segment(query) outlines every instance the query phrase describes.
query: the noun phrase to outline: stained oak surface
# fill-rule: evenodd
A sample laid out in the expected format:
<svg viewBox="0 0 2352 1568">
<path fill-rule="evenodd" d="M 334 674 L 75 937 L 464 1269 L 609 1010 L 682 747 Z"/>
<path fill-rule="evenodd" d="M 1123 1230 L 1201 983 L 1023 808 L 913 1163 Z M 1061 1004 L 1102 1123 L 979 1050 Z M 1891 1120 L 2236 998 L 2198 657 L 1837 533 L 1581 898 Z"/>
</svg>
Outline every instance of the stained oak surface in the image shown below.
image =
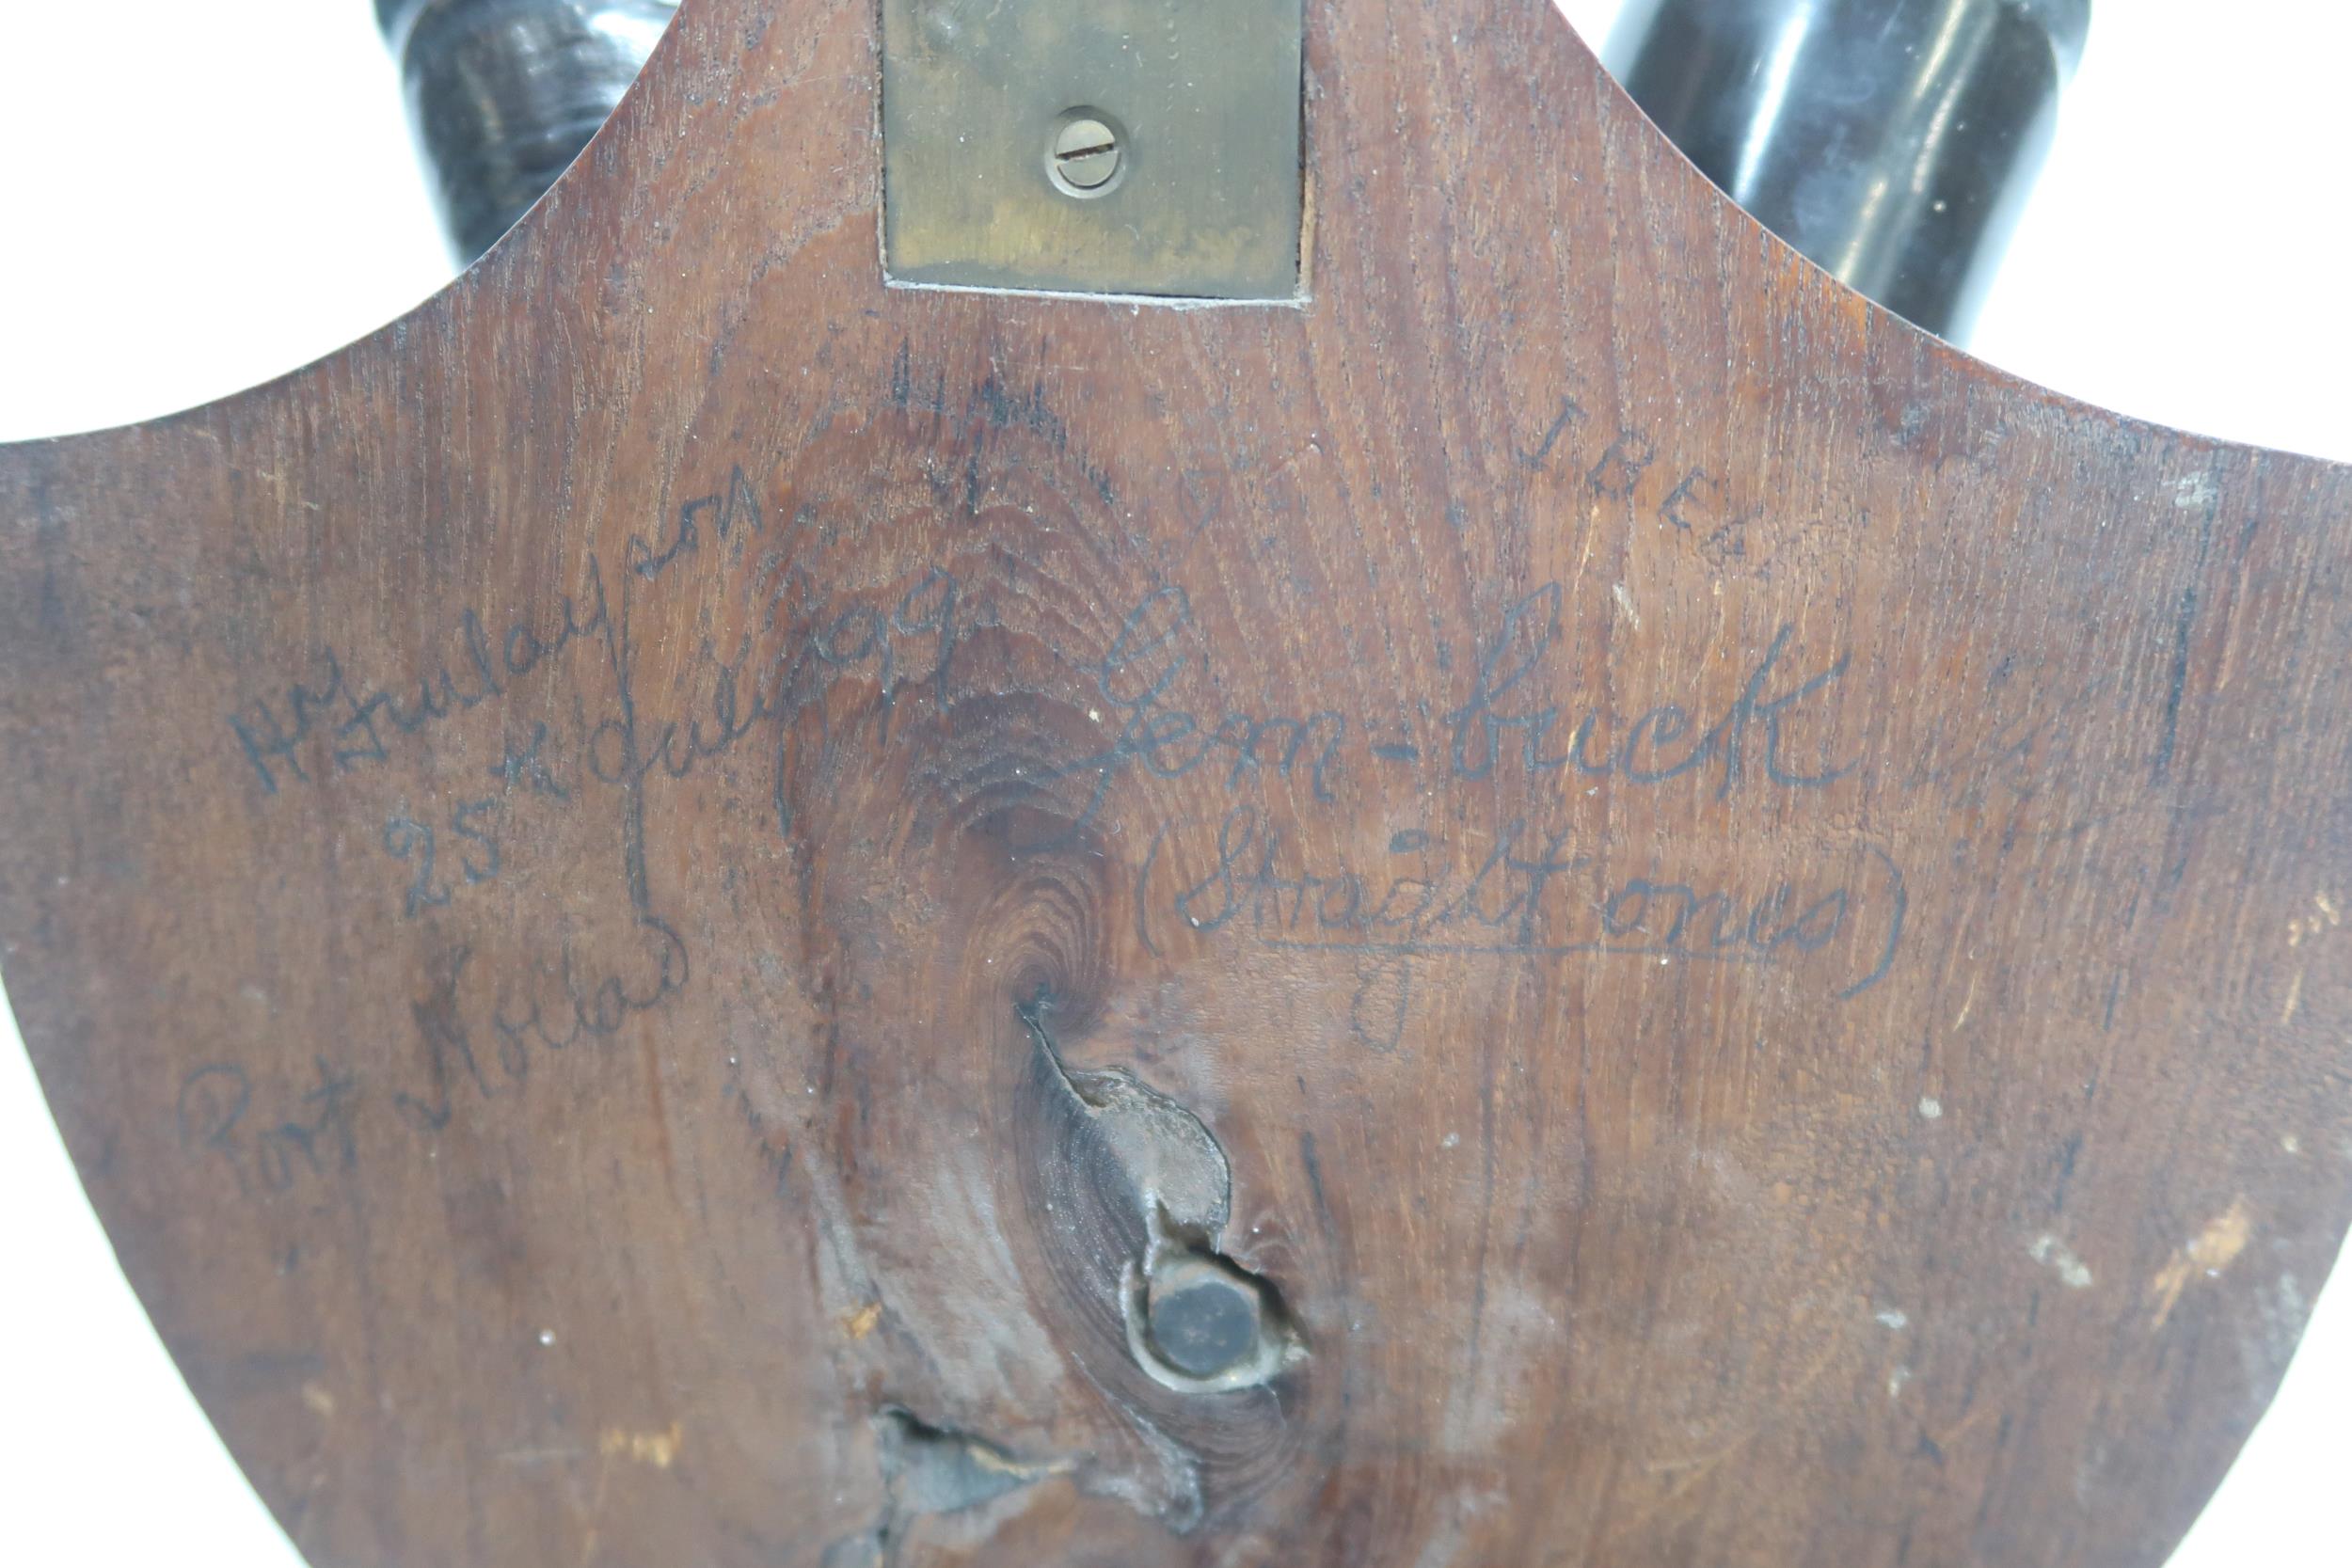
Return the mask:
<svg viewBox="0 0 2352 1568">
<path fill-rule="evenodd" d="M 2136 425 L 2000 378 L 1839 292 L 1709 192 L 1539 4 L 1308 8 L 1309 302 L 1205 310 L 886 289 L 879 269 L 872 8 L 689 0 L 638 92 L 544 208 L 454 288 L 397 325 L 284 382 L 158 424 L 0 451 L 0 927 L 9 992 L 65 1135 L 133 1279 L 194 1388 L 292 1535 L 319 1564 L 2156 1564 L 2185 1527 L 2269 1397 L 2345 1229 L 2352 825 L 2346 471 Z M 1204 1129 L 1186 1224 L 1279 1291 L 1300 1352 L 1262 1387 L 1183 1394 L 1140 1371 L 1120 1329 L 1143 1180 L 1107 1085 Z"/>
</svg>

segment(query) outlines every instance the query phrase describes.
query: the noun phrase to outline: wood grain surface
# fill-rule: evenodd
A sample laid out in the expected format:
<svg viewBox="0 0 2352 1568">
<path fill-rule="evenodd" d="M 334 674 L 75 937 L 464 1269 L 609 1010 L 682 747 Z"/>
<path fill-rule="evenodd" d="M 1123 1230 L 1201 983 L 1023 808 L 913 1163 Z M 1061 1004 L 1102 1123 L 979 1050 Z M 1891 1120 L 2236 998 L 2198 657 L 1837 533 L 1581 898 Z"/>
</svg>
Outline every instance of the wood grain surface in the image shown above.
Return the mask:
<svg viewBox="0 0 2352 1568">
<path fill-rule="evenodd" d="M 0 451 L 0 932 L 8 990 L 65 1136 L 134 1283 L 199 1399 L 296 1543 L 319 1565 L 1623 1565 L 2158 1564 L 2269 1400 L 2345 1229 L 2352 1140 L 2352 688 L 2347 471 L 2137 425 L 2005 379 L 1834 287 L 1714 194 L 1644 121 L 1546 5 L 1309 6 L 1310 296 L 1302 306 L 1192 309 L 886 288 L 878 262 L 874 8 L 810 0 L 689 0 L 635 95 L 540 211 L 448 293 L 378 335 L 276 385 L 153 425 Z M 1170 1234 L 1262 1281 L 1280 1351 L 1247 1386 L 1199 1392 L 1151 1375 L 1127 1332 L 1136 1269 Z"/>
</svg>

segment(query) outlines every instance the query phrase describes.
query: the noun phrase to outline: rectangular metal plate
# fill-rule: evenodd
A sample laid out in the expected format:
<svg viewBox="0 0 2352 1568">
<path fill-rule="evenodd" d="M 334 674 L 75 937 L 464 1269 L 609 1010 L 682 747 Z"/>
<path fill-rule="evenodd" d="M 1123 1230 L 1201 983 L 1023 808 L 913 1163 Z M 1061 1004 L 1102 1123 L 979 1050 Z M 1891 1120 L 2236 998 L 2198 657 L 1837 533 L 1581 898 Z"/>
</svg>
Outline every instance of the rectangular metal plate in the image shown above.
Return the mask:
<svg viewBox="0 0 2352 1568">
<path fill-rule="evenodd" d="M 975 287 L 1222 299 L 1294 300 L 1300 283 L 1302 0 L 882 0 L 885 269 L 895 281 Z M 1061 134 L 1073 125 L 1111 132 L 1116 170 L 1092 190 L 1074 182 L 1102 177 L 1104 155 L 1057 164 L 1057 153 L 1100 138 Z"/>
</svg>

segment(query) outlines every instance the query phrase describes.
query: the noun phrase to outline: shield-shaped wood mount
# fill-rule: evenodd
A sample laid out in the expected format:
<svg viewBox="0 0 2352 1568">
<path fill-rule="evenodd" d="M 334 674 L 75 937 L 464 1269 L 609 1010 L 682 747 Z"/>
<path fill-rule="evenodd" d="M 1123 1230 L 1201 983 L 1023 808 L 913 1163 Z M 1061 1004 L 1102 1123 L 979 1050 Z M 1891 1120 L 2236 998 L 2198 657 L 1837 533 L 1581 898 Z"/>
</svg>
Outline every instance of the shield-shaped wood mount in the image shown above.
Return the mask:
<svg viewBox="0 0 2352 1568">
<path fill-rule="evenodd" d="M 1183 237 L 1285 285 L 1221 305 L 914 286 L 883 258 L 882 8 L 809 0 L 689 0 L 632 98 L 546 202 L 481 264 L 409 318 L 288 379 L 173 420 L 0 451 L 0 927 L 8 989 L 59 1123 L 130 1276 L 209 1415 L 295 1542 L 322 1566 L 579 1564 L 2156 1565 L 2267 1402 L 2346 1227 L 2352 1018 L 2352 629 L 2345 469 L 2138 425 L 1992 372 L 1837 288 L 1725 202 L 1645 123 L 1548 5 L 1306 4 L 1295 278 L 1232 230 Z M 1053 157 L 1132 136 L 1131 195 L 1176 161 L 1105 104 Z M 1017 261 L 1027 231 L 977 199 L 957 210 Z"/>
</svg>

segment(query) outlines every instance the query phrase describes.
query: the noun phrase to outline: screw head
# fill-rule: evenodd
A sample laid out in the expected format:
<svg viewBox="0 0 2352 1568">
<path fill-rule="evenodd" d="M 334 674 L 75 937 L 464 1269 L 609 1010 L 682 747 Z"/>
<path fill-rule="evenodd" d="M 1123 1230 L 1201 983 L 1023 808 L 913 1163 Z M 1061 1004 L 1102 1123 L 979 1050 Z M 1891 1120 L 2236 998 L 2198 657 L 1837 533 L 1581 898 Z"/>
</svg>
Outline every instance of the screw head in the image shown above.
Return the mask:
<svg viewBox="0 0 2352 1568">
<path fill-rule="evenodd" d="M 1212 1259 L 1191 1255 L 1172 1259 L 1154 1272 L 1147 1292 L 1146 1320 L 1153 1349 L 1170 1365 L 1190 1377 L 1212 1378 L 1237 1367 L 1258 1353 L 1263 1328 L 1263 1303 L 1254 1286 Z"/>
<path fill-rule="evenodd" d="M 1048 149 L 1047 168 L 1050 179 L 1067 195 L 1083 198 L 1105 194 L 1120 169 L 1124 152 L 1120 134 L 1106 120 L 1084 111 L 1073 111 L 1060 120 Z"/>
</svg>

